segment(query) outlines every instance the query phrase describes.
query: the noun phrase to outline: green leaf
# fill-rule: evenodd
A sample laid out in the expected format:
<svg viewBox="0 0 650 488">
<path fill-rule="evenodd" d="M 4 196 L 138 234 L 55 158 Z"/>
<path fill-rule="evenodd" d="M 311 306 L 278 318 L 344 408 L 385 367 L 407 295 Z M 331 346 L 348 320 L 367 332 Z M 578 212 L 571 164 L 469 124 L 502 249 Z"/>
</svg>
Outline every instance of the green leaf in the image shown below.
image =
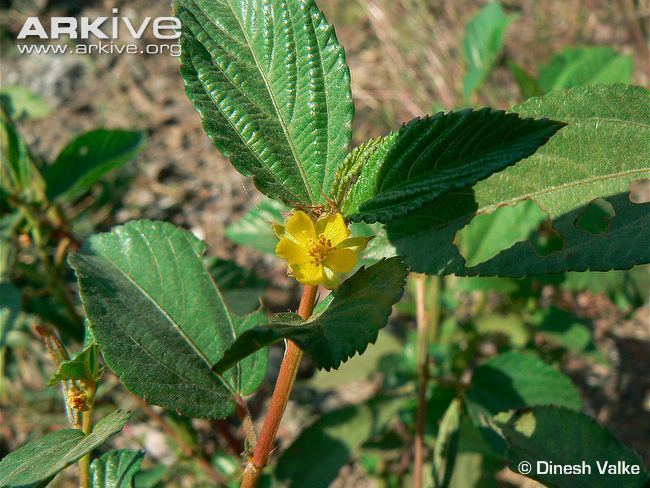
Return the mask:
<svg viewBox="0 0 650 488">
<path fill-rule="evenodd" d="M 2 475 L 0 487 L 34 485 L 49 482 L 56 474 L 99 446 L 122 429 L 130 415 L 128 411 L 117 410 L 95 424 L 92 434 L 86 435 L 80 430 L 74 429 L 65 429 L 51 433 L 32 441 L 15 451 L 9 454 L 0 461 L 0 471 Z"/>
<path fill-rule="evenodd" d="M 74 380 L 91 381 L 97 382 L 100 378 L 104 369 L 100 367 L 99 360 L 99 348 L 95 343 L 89 345 L 74 355 L 70 360 L 62 361 L 59 365 L 55 374 L 50 380 L 49 385 L 51 386 L 60 381 Z"/>
<path fill-rule="evenodd" d="M 454 470 L 454 465 L 457 454 L 462 406 L 461 400 L 456 398 L 451 402 L 444 415 L 441 421 L 439 430 L 435 442 L 433 466 L 433 474 L 436 487 L 448 487 Z"/>
<path fill-rule="evenodd" d="M 368 345 L 376 341 L 379 330 L 386 325 L 393 305 L 401 298 L 407 271 L 400 258 L 387 259 L 367 268 L 362 268 L 342 284 L 331 301 L 326 307 L 322 303 L 317 307 L 313 316 L 305 322 L 296 314 L 291 313 L 277 314 L 271 324 L 253 328 L 240 336 L 215 366 L 215 371 L 225 372 L 242 359 L 262 348 L 286 338 L 291 340 L 312 357 L 317 367 L 328 370 L 336 368 L 356 353 L 362 354 Z"/>
<path fill-rule="evenodd" d="M 492 2 L 485 5 L 472 19 L 467 25 L 463 47 L 463 55 L 467 68 L 463 85 L 463 96 L 466 101 L 470 100 L 471 95 L 480 88 L 484 81 L 491 71 L 503 47 L 506 31 L 510 22 L 514 20 L 514 16 L 506 16 L 499 2 Z"/>
<path fill-rule="evenodd" d="M 17 120 L 25 118 L 28 119 L 40 119 L 46 117 L 52 113 L 52 108 L 48 106 L 48 102 L 21 85 L 12 85 L 0 90 L 0 103 L 11 117 Z"/>
<path fill-rule="evenodd" d="M 583 321 L 570 312 L 552 306 L 539 312 L 534 318 L 537 329 L 542 335 L 548 338 L 553 342 L 557 343 L 565 347 L 570 351 L 576 353 L 584 352 L 589 350 L 594 351 L 595 345 L 591 328 Z"/>
<path fill-rule="evenodd" d="M 629 184 L 640 179 L 650 177 L 650 136 L 648 92 L 645 88 L 620 85 L 601 85 L 554 92 L 511 108 L 523 116 L 544 117 L 567 121 L 568 125 L 533 156 L 502 172 L 476 184 L 473 188 L 452 191 L 434 202 L 387 226 L 388 237 L 398 254 L 404 255 L 412 271 L 435 274 L 444 273 L 513 276 L 554 273 L 569 271 L 624 269 L 650 261 L 650 248 L 643 243 L 650 240 L 649 204 L 632 204 L 628 197 Z M 452 242 L 457 231 L 463 227 L 477 214 L 491 213 L 501 206 L 515 203 L 532 200 L 549 215 L 554 229 L 563 239 L 562 250 L 541 256 L 529 242 L 519 243 L 488 261 L 473 268 L 465 268 L 462 257 Z M 613 207 L 615 213 L 607 233 L 594 235 L 582 230 L 575 222 L 589 203 L 598 198 L 605 198 Z"/>
<path fill-rule="evenodd" d="M 236 314 L 241 315 L 252 312 L 260 307 L 260 297 L 269 283 L 251 271 L 243 268 L 233 261 L 216 258 L 208 257 L 204 259 L 204 263 L 218 287 L 228 308 Z"/>
<path fill-rule="evenodd" d="M 465 265 L 470 267 L 481 263 L 495 256 L 501 251 L 510 247 L 516 243 L 525 240 L 538 228 L 541 223 L 547 219 L 547 215 L 531 200 L 527 200 L 513 206 L 500 207 L 494 213 L 478 215 L 456 234 L 454 242 L 465 259 Z"/>
<path fill-rule="evenodd" d="M 240 245 L 250 247 L 265 253 L 275 255 L 275 249 L 278 239 L 274 233 L 271 223 L 282 223 L 285 219 L 284 214 L 290 211 L 289 207 L 276 200 L 270 199 L 265 199 L 252 207 L 243 217 L 232 224 L 226 230 L 226 236 L 231 240 Z"/>
<path fill-rule="evenodd" d="M 279 459 L 275 473 L 278 479 L 286 483 L 289 488 L 303 487 L 316 488 L 327 488 L 336 479 L 340 469 L 356 455 L 364 442 L 373 436 L 382 432 L 390 421 L 394 419 L 404 402 L 403 398 L 385 398 L 381 397 L 372 399 L 363 404 L 346 407 L 326 413 L 299 434 L 297 439 L 290 445 Z"/>
<path fill-rule="evenodd" d="M 76 271 L 85 312 L 108 367 L 116 373 L 127 388 L 151 403 L 195 417 L 217 418 L 227 416 L 233 408 L 232 395 L 250 393 L 260 380 L 266 367 L 266 357 L 264 351 L 223 376 L 211 372 L 211 367 L 242 332 L 267 320 L 261 311 L 242 317 L 232 314 L 227 308 L 218 289 L 201 261 L 206 246 L 189 232 L 166 223 L 147 221 L 133 221 L 108 233 L 94 235 L 69 260 Z"/>
<path fill-rule="evenodd" d="M 566 408 L 546 406 L 539 406 L 513 413 L 501 414 L 495 420 L 500 427 L 508 445 L 508 464 L 516 472 L 523 461 L 531 463 L 532 470 L 528 476 L 550 486 L 561 488 L 608 488 L 614 486 L 629 488 L 646 486 L 647 476 L 642 460 L 639 455 L 619 442 L 592 418 L 586 415 Z M 590 467 L 590 473 L 576 474 L 542 474 L 552 464 L 556 466 L 563 465 L 578 465 L 581 469 L 584 463 Z M 606 470 L 623 462 L 629 466 L 637 466 L 638 474 L 599 474 L 599 467 Z"/>
<path fill-rule="evenodd" d="M 524 323 L 523 319 L 517 314 L 511 313 L 506 315 L 490 314 L 483 314 L 476 318 L 473 324 L 477 333 L 481 335 L 502 336 L 507 337 L 512 345 L 516 347 L 524 347 L 528 342 L 530 338 L 530 334 Z"/>
<path fill-rule="evenodd" d="M 575 410 L 581 410 L 582 404 L 579 393 L 568 377 L 529 353 L 513 352 L 508 352 L 489 359 L 476 368 L 473 374 L 470 387 L 467 392 L 467 398 L 470 403 L 470 410 L 485 412 L 492 415 L 503 411 L 526 407 L 542 405 L 554 405 L 566 407 Z"/>
<path fill-rule="evenodd" d="M 508 62 L 507 65 L 515 80 L 519 88 L 523 100 L 536 96 L 542 95 L 544 91 L 539 85 L 538 81 L 520 66 L 514 62 Z"/>
<path fill-rule="evenodd" d="M 4 348 L 8 334 L 14 327 L 21 312 L 21 308 L 22 304 L 20 291 L 9 281 L 0 282 L 0 351 Z"/>
<path fill-rule="evenodd" d="M 69 142 L 59 154 L 53 164 L 49 167 L 46 175 L 47 195 L 49 199 L 62 199 L 72 197 L 86 190 L 108 172 L 121 166 L 134 158 L 144 146 L 146 139 L 146 133 L 142 131 L 115 130 L 97 129 L 83 134 Z"/>
<path fill-rule="evenodd" d="M 174 0 L 173 5 L 183 27 L 181 41 L 181 70 L 188 96 L 202 117 L 204 128 L 215 144 L 242 174 L 254 177 L 256 186 L 268 196 L 281 199 L 293 206 L 324 203 L 330 191 L 336 167 L 343 161 L 351 135 L 351 126 L 354 110 L 350 89 L 350 79 L 343 49 L 339 45 L 332 27 L 312 0 L 267 1 L 247 0 Z"/>
<path fill-rule="evenodd" d="M 30 203 L 40 203 L 43 196 L 44 181 L 42 176 L 31 156 L 25 141 L 4 108 L 0 106 L 0 196 L 12 195 Z"/>
<path fill-rule="evenodd" d="M 546 64 L 539 67 L 539 84 L 545 92 L 582 86 L 612 83 L 630 83 L 633 69 L 633 59 L 631 55 L 621 55 L 609 47 L 569 47 L 552 57 Z"/>
<path fill-rule="evenodd" d="M 436 199 L 451 190 L 471 185 L 531 155 L 565 124 L 548 120 L 523 119 L 516 115 L 485 108 L 475 111 L 470 109 L 414 119 L 399 130 L 379 139 L 368 142 L 356 149 L 341 168 L 335 184 L 335 195 L 345 194 L 346 186 L 351 187 L 342 203 L 342 213 L 353 221 L 387 222 Z"/>
<path fill-rule="evenodd" d="M 91 488 L 130 488 L 134 486 L 133 481 L 135 475 L 140 471 L 140 467 L 144 455 L 144 451 L 134 451 L 123 449 L 121 450 L 114 450 L 104 453 L 101 457 L 94 460 L 90 466 L 91 484 Z"/>
</svg>

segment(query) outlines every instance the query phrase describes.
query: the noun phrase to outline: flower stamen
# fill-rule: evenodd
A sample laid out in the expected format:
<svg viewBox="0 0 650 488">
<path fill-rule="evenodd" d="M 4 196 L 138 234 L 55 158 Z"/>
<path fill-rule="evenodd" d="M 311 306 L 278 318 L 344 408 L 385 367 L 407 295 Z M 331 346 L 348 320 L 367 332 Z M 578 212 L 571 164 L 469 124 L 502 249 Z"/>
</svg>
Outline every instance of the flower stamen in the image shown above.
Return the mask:
<svg viewBox="0 0 650 488">
<path fill-rule="evenodd" d="M 321 264 L 329 255 L 333 249 L 332 241 L 326 237 L 323 233 L 319 234 L 317 239 L 309 238 L 307 244 L 307 254 L 310 256 L 312 264 L 317 265 Z"/>
</svg>

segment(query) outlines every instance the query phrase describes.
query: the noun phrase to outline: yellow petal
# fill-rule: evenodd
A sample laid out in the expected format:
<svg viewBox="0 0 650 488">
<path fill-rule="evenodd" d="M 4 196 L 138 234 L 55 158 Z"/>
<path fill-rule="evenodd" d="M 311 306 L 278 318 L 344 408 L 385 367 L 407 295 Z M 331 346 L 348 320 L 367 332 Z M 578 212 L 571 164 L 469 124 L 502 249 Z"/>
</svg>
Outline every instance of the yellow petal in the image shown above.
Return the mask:
<svg viewBox="0 0 650 488">
<path fill-rule="evenodd" d="M 291 265 L 292 276 L 300 283 L 310 285 L 318 285 L 323 283 L 325 279 L 323 267 L 322 265 L 315 265 L 310 262 L 299 264 L 295 264 Z"/>
<path fill-rule="evenodd" d="M 357 262 L 357 256 L 355 252 L 349 249 L 334 249 L 323 262 L 324 266 L 338 273 L 345 273 L 353 269 Z"/>
<path fill-rule="evenodd" d="M 347 227 L 341 214 L 337 213 L 325 217 L 318 220 L 316 224 L 316 234 L 324 234 L 326 238 L 330 240 L 333 246 L 336 246 L 347 238 L 351 232 Z"/>
<path fill-rule="evenodd" d="M 271 223 L 274 233 L 278 239 L 282 239 L 285 235 L 285 228 L 283 225 L 275 223 Z"/>
<path fill-rule="evenodd" d="M 277 245 L 275 251 L 277 255 L 291 264 L 308 262 L 310 259 L 305 249 L 301 246 L 290 239 L 285 237 L 280 240 Z"/>
<path fill-rule="evenodd" d="M 370 240 L 374 238 L 374 236 L 367 237 L 355 237 L 349 238 L 343 241 L 336 246 L 339 249 L 347 248 L 352 250 L 356 252 L 360 252 L 364 250 Z"/>
<path fill-rule="evenodd" d="M 313 239 L 316 238 L 314 223 L 308 215 L 301 211 L 294 211 L 287 220 L 285 229 L 287 234 L 291 236 L 293 240 L 302 245 L 306 246 L 309 239 Z"/>
<path fill-rule="evenodd" d="M 337 289 L 341 282 L 341 277 L 339 273 L 337 273 L 326 267 L 323 268 L 324 274 L 324 279 L 322 285 L 326 288 L 332 290 Z"/>
</svg>

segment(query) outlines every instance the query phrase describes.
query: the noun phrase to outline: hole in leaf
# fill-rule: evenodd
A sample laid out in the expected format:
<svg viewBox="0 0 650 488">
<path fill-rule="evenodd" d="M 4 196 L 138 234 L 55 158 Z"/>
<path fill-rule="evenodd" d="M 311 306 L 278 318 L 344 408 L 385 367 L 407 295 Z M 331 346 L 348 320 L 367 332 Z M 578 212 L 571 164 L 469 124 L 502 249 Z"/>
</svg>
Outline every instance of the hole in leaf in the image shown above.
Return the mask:
<svg viewBox="0 0 650 488">
<path fill-rule="evenodd" d="M 562 249 L 564 242 L 563 236 L 555 229 L 550 221 L 545 221 L 531 237 L 530 242 L 534 250 L 540 257 L 544 257 Z"/>
<path fill-rule="evenodd" d="M 466 261 L 466 266 L 471 267 L 486 261 L 519 242 L 527 240 L 540 224 L 548 219 L 548 215 L 532 200 L 526 200 L 512 206 L 503 206 L 490 213 L 477 215 L 464 227 L 455 234 L 454 243 Z"/>
<path fill-rule="evenodd" d="M 81 156 L 85 156 L 87 155 L 89 150 L 88 146 L 81 146 L 79 149 L 79 155 Z"/>
<path fill-rule="evenodd" d="M 581 215 L 576 219 L 576 225 L 582 230 L 591 234 L 603 234 L 608 232 L 611 224 L 611 220 L 615 215 L 615 211 L 613 205 L 605 199 L 599 198 L 589 203 Z"/>
<path fill-rule="evenodd" d="M 646 178 L 632 182 L 629 187 L 630 191 L 630 201 L 635 204 L 639 204 L 650 203 L 650 179 Z"/>
</svg>

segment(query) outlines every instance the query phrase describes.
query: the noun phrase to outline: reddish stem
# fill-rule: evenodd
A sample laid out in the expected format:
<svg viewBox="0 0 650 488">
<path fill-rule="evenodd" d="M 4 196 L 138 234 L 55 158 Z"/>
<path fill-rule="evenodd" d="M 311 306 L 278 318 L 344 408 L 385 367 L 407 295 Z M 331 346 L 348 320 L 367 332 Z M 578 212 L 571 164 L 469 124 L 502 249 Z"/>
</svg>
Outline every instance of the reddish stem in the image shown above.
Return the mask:
<svg viewBox="0 0 650 488">
<path fill-rule="evenodd" d="M 257 484 L 268 461 L 275 442 L 276 435 L 292 389 L 303 353 L 301 349 L 294 343 L 287 340 L 285 352 L 268 410 L 253 456 L 249 461 L 245 469 L 241 488 L 254 488 Z M 307 319 L 312 313 L 318 288 L 317 286 L 306 285 L 303 290 L 298 312 L 303 319 Z"/>
</svg>

